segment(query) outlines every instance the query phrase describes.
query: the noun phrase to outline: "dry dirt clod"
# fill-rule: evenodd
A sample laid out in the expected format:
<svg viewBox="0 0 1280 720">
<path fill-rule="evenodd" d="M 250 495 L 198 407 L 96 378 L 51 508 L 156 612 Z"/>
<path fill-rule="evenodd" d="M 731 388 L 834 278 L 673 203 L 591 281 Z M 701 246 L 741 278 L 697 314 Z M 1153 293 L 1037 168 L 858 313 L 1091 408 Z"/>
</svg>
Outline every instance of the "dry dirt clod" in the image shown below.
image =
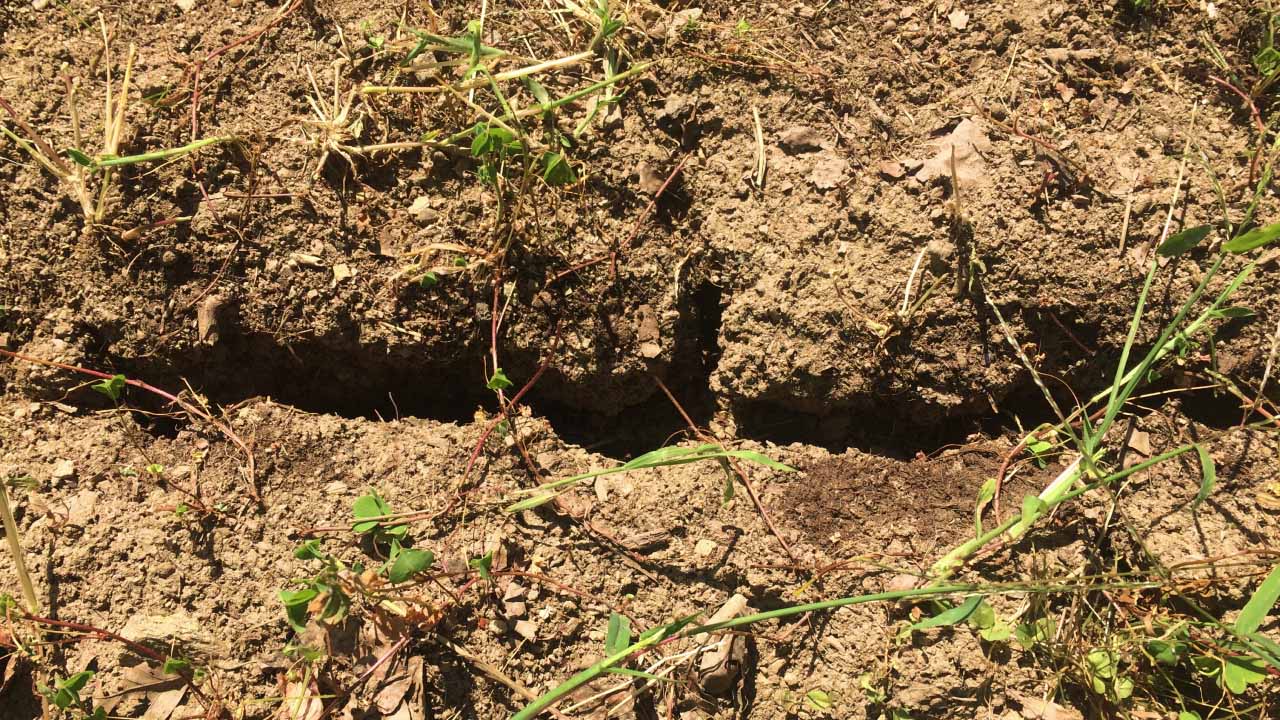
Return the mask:
<svg viewBox="0 0 1280 720">
<path fill-rule="evenodd" d="M 797 125 L 788 128 L 779 135 L 779 141 L 782 148 L 790 154 L 816 151 L 823 147 L 824 141 L 820 134 L 813 128 L 808 126 Z"/>
<path fill-rule="evenodd" d="M 739 635 L 722 635 L 724 641 L 703 653 L 700 657 L 695 671 L 699 689 L 704 693 L 713 696 L 722 696 L 729 692 L 738 682 L 746 655 L 746 649 L 743 637 Z M 747 608 L 747 600 L 742 594 L 733 594 L 707 622 L 712 624 L 732 619 L 740 615 Z"/>
<path fill-rule="evenodd" d="M 965 118 L 951 132 L 930 142 L 927 146 L 933 153 L 921 165 L 914 177 L 925 184 L 937 178 L 951 179 L 952 174 L 952 162 L 954 156 L 955 174 L 963 186 L 971 186 L 984 178 L 986 164 L 981 154 L 991 151 L 991 144 L 984 127 L 976 121 Z"/>
<path fill-rule="evenodd" d="M 200 342 L 214 344 L 218 342 L 220 335 L 220 320 L 219 316 L 226 303 L 225 297 L 214 293 L 203 300 L 197 308 L 197 335 Z"/>
</svg>

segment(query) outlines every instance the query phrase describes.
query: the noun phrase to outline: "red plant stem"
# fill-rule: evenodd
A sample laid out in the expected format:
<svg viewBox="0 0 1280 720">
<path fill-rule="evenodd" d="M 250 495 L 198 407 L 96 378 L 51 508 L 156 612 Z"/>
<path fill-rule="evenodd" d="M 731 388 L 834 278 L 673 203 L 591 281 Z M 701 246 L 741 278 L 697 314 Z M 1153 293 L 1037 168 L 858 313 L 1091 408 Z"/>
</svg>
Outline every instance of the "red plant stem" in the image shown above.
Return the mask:
<svg viewBox="0 0 1280 720">
<path fill-rule="evenodd" d="M 21 612 L 20 618 L 50 627 L 62 628 L 115 641 L 122 644 L 132 652 L 143 657 L 163 665 L 167 659 L 164 655 L 144 645 L 130 640 L 110 631 L 91 625 L 42 617 Z M 196 685 L 189 669 L 184 669 L 177 671 L 183 681 L 206 707 L 210 707 L 210 700 Z"/>
<path fill-rule="evenodd" d="M 200 418 L 213 425 L 244 453 L 247 459 L 248 488 L 254 501 L 261 501 L 255 483 L 256 467 L 253 451 L 234 432 L 227 424 L 219 420 L 198 406 L 171 393 L 140 380 L 125 378 L 125 383 L 156 395 L 178 406 L 190 414 Z M 34 357 L 6 350 L 0 348 L 0 355 L 27 362 L 66 370 L 110 381 L 114 376 L 103 372 L 82 367 Z"/>
<path fill-rule="evenodd" d="M 727 458 L 736 476 L 746 490 L 751 500 L 771 534 L 775 536 L 791 560 L 797 564 L 801 561 L 783 535 L 778 531 L 769 514 L 736 458 Z M 690 430 L 704 442 L 720 443 L 697 426 L 664 383 L 656 375 L 652 375 L 655 382 L 675 407 L 686 422 Z"/>
<path fill-rule="evenodd" d="M 1259 132 L 1266 133 L 1266 126 L 1261 117 L 1259 110 L 1251 97 L 1241 90 L 1229 82 L 1216 76 L 1210 75 L 1208 79 L 1226 88 L 1241 98 L 1245 103 L 1250 111 L 1253 120 Z"/>
</svg>

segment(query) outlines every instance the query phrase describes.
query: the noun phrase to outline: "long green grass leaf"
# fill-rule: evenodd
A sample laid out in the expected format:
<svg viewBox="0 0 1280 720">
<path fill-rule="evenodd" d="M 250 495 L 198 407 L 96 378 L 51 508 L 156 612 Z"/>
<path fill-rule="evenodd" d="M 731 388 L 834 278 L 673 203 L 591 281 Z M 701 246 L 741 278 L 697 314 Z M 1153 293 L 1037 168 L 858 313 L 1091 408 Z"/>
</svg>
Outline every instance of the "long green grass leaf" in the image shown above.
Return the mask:
<svg viewBox="0 0 1280 720">
<path fill-rule="evenodd" d="M 1212 226 L 1204 225 L 1185 230 L 1171 236 L 1157 248 L 1157 253 L 1164 257 L 1172 257 L 1182 254 L 1198 245 L 1212 230 Z"/>
<path fill-rule="evenodd" d="M 915 631 L 938 627 L 952 626 L 964 621 L 977 609 L 983 599 L 981 595 L 974 595 L 961 604 L 944 611 L 936 615 L 916 623 L 910 627 L 910 631 Z"/>
<path fill-rule="evenodd" d="M 1190 507 L 1194 513 L 1203 501 L 1209 496 L 1216 484 L 1216 467 L 1212 458 L 1204 447 L 1198 444 L 1195 446 L 1198 454 L 1201 467 L 1202 477 L 1200 488 Z"/>
<path fill-rule="evenodd" d="M 1255 633 L 1280 598 L 1280 565 L 1277 565 L 1260 585 L 1238 616 L 1235 627 L 1238 634 L 1249 635 Z"/>
<path fill-rule="evenodd" d="M 1237 236 L 1223 245 L 1223 251 L 1237 254 L 1247 252 L 1271 243 L 1280 238 L 1280 223 L 1276 223 L 1264 227 L 1255 229 Z"/>
</svg>

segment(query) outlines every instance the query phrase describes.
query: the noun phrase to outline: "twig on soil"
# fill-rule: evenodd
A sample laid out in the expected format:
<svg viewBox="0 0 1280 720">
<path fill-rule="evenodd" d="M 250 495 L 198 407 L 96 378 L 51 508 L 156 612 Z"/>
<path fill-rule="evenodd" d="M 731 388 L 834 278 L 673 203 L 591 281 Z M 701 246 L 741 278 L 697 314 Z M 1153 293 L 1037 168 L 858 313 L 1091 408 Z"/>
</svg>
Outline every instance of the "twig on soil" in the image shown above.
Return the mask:
<svg viewBox="0 0 1280 720">
<path fill-rule="evenodd" d="M 765 507 L 759 498 L 754 487 L 736 459 L 731 457 L 727 459 L 737 478 L 746 490 L 751 500 L 771 534 L 775 536 L 791 560 L 797 563 L 801 561 L 783 535 L 778 531 Z M 690 430 L 701 442 L 720 444 L 719 441 L 697 426 L 662 380 L 653 374 L 652 378 L 686 422 Z"/>
<path fill-rule="evenodd" d="M 62 628 L 75 631 L 120 643 L 135 654 L 163 665 L 168 658 L 164 655 L 142 644 L 130 640 L 110 631 L 91 625 L 42 617 L 28 613 L 22 613 L 19 618 L 50 627 Z M 175 671 L 198 699 L 207 708 L 221 708 L 221 703 L 215 704 L 196 684 L 191 669 L 180 668 Z M 217 712 L 218 717 L 226 714 L 224 712 Z"/>
<path fill-rule="evenodd" d="M 752 110 L 754 125 L 754 134 L 756 145 L 756 158 L 754 178 L 754 183 L 757 189 L 762 189 L 764 184 L 766 169 L 766 153 L 760 116 L 758 108 L 753 105 Z"/>
<path fill-rule="evenodd" d="M 323 720 L 327 717 L 337 708 L 338 704 L 344 701 L 370 677 L 380 667 L 401 651 L 412 639 L 411 635 L 406 634 L 399 639 L 390 649 L 379 658 L 347 688 L 337 693 L 330 702 L 326 704 L 319 715 L 315 720 Z"/>
<path fill-rule="evenodd" d="M 137 379 L 125 378 L 125 383 L 156 395 L 179 407 L 188 413 L 210 423 L 216 428 L 245 454 L 247 466 L 246 472 L 248 489 L 253 500 L 259 503 L 261 499 L 256 484 L 256 465 L 254 455 L 250 448 L 231 428 L 229 424 L 218 419 L 197 404 Z M 105 380 L 113 379 L 113 375 L 82 367 L 34 357 L 6 350 L 0 348 L 0 355 L 22 361 L 75 372 Z"/>
<path fill-rule="evenodd" d="M 440 636 L 439 642 L 461 658 L 466 661 L 487 676 L 508 688 L 527 701 L 533 701 L 537 699 L 537 695 L 504 673 L 497 667 L 487 662 L 446 637 Z M 565 720 L 565 716 L 553 708 L 548 708 L 553 716 Z"/>
</svg>

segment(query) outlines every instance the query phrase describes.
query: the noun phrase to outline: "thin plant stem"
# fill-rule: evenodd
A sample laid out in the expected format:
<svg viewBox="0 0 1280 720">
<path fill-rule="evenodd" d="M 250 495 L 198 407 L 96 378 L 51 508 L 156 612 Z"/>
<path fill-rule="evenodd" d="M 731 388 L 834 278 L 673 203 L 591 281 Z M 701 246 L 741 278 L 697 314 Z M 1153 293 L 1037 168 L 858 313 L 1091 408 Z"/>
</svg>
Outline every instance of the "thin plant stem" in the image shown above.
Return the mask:
<svg viewBox="0 0 1280 720">
<path fill-rule="evenodd" d="M 2 517 L 6 538 L 27 605 L 27 612 L 32 613 L 39 613 L 39 603 L 29 574 L 26 566 L 24 554 L 20 541 L 19 531 L 12 510 L 7 489 L 2 481 L 0 481 L 0 517 Z"/>
</svg>

